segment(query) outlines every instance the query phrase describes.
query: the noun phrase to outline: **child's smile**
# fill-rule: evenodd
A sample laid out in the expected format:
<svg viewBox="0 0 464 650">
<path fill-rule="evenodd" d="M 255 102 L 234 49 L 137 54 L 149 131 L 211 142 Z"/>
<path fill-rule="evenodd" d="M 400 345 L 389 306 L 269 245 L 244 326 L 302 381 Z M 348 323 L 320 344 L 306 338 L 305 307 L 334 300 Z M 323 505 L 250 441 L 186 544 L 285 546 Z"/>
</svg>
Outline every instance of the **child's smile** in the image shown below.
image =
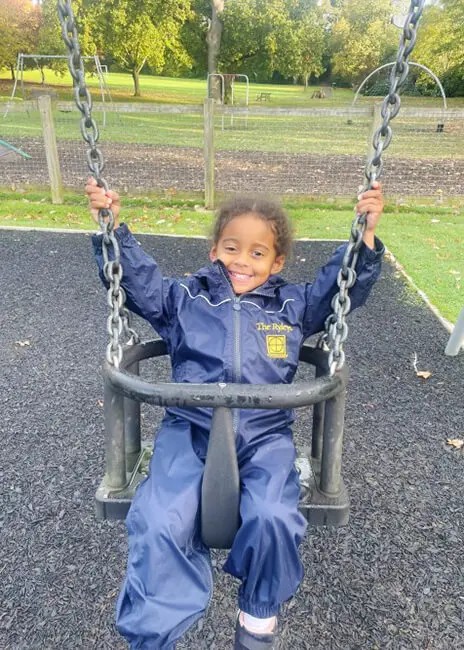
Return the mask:
<svg viewBox="0 0 464 650">
<path fill-rule="evenodd" d="M 247 213 L 231 220 L 225 227 L 218 242 L 211 250 L 210 257 L 212 261 L 219 259 L 227 268 L 234 291 L 238 295 L 249 292 L 265 283 L 271 274 L 279 273 L 283 267 L 285 259 L 283 255 L 277 255 L 276 248 L 275 235 L 269 223 L 252 213 Z"/>
</svg>

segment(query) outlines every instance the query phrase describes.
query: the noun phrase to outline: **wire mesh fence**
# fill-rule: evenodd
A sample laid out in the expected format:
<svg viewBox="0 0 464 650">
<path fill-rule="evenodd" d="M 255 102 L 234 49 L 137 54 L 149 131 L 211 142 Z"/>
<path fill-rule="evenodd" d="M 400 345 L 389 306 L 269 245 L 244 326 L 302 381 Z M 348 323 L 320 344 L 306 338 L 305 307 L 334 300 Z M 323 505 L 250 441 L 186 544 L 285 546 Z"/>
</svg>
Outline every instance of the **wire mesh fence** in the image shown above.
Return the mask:
<svg viewBox="0 0 464 650">
<path fill-rule="evenodd" d="M 326 110 L 297 111 L 264 109 L 239 113 L 228 111 L 215 118 L 216 187 L 220 192 L 237 191 L 249 191 L 270 192 L 277 195 L 292 194 L 315 195 L 352 195 L 361 182 L 373 112 L 366 109 L 351 111 L 334 109 Z"/>
<path fill-rule="evenodd" d="M 353 107 L 298 110 L 239 106 L 216 108 L 212 127 L 214 131 L 214 187 L 219 192 L 262 192 L 277 195 L 301 195 L 317 197 L 352 197 L 363 182 L 364 168 L 379 115 L 374 104 Z M 102 103 L 95 103 L 94 114 L 100 129 L 100 140 L 107 164 L 104 174 L 111 186 L 120 191 L 135 194 L 175 190 L 189 192 L 205 191 L 205 173 L 204 146 L 207 130 L 202 106 Z M 464 194 L 461 180 L 464 174 L 464 111 L 421 108 L 405 106 L 393 123 L 393 140 L 385 156 L 383 180 L 386 196 L 429 197 L 441 201 Z M 43 120 L 35 100 L 14 103 L 0 112 L 0 186 L 12 189 L 45 188 L 49 185 L 48 165 L 43 136 Z M 81 191 L 87 177 L 86 147 L 82 140 L 79 125 L 80 114 L 72 102 L 52 101 L 53 119 L 62 183 L 65 188 Z"/>
</svg>

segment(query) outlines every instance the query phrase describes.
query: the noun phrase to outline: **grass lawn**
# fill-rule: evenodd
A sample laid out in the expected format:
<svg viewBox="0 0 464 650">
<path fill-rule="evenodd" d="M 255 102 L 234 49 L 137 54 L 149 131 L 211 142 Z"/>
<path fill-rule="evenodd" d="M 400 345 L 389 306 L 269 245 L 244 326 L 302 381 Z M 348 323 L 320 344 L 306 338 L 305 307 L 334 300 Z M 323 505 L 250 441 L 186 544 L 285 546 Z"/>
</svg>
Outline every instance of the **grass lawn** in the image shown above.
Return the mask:
<svg viewBox="0 0 464 650">
<path fill-rule="evenodd" d="M 105 79 L 114 102 L 126 102 L 130 101 L 184 104 L 202 104 L 207 92 L 206 79 L 186 79 L 141 75 L 140 82 L 142 98 L 133 98 L 133 82 L 129 74 L 111 72 Z M 347 106 L 352 102 L 354 94 L 350 88 L 336 88 L 330 97 L 319 99 L 312 98 L 313 90 L 320 90 L 320 84 L 306 89 L 299 85 L 286 85 L 250 83 L 249 100 L 250 105 L 258 105 L 290 107 Z M 53 85 L 61 100 L 72 100 L 72 84 L 69 72 L 62 75 L 57 74 L 51 70 L 45 70 L 46 85 Z M 11 97 L 12 83 L 9 71 L 3 70 L 0 74 L 0 102 Z M 26 98 L 32 87 L 40 86 L 40 72 L 36 70 L 27 70 L 23 73 Z M 410 105 L 442 107 L 442 98 L 408 97 L 404 100 Z M 87 83 L 96 100 L 100 94 L 98 77 L 87 75 Z M 237 104 L 243 104 L 245 100 L 245 84 L 238 82 L 234 85 Z M 450 107 L 464 107 L 464 98 L 450 98 L 448 102 Z M 263 92 L 271 93 L 270 101 L 263 104 L 256 97 Z M 373 102 L 373 97 L 360 97 L 359 102 Z M 20 84 L 18 84 L 17 95 L 21 98 Z"/>
<path fill-rule="evenodd" d="M 216 117 L 216 148 L 220 150 L 243 151 L 270 151 L 295 153 L 364 154 L 371 128 L 371 116 L 354 116 L 349 125 L 346 116 L 298 117 L 252 115 L 247 119 L 235 116 Z M 203 147 L 203 118 L 201 114 L 133 113 L 106 113 L 106 127 L 101 128 L 101 141 L 177 146 Z M 412 158 L 464 158 L 464 149 L 460 144 L 464 137 L 464 120 L 450 119 L 446 121 L 444 132 L 436 132 L 436 119 L 415 118 L 401 113 L 393 123 L 394 135 L 389 154 Z M 142 75 L 141 80 L 143 98 L 133 98 L 132 80 L 129 74 L 109 73 L 107 81 L 114 102 L 153 102 L 170 104 L 201 105 L 206 94 L 206 81 L 198 79 L 182 79 Z M 335 89 L 331 96 L 324 99 L 311 99 L 314 87 L 305 91 L 302 86 L 288 85 L 250 84 L 250 106 L 299 108 L 350 107 L 354 96 L 352 90 L 344 88 Z M 3 137 L 12 142 L 29 137 L 41 137 L 41 126 L 38 112 L 18 113 L 11 111 L 1 123 Z M 79 116 L 77 109 L 69 113 L 55 111 L 55 126 L 58 139 L 80 139 Z M 71 78 L 68 73 L 61 76 L 46 69 L 46 84 L 53 87 L 62 100 L 73 100 Z M 441 98 L 403 97 L 403 106 L 439 107 L 443 104 Z M 38 70 L 25 70 L 25 97 L 30 96 L 31 90 L 40 87 L 40 74 Z M 4 70 L 0 75 L 0 101 L 8 98 L 13 84 Z M 89 76 L 88 83 L 94 98 L 99 99 L 99 86 L 97 77 Z M 244 104 L 244 83 L 236 83 L 237 104 Z M 358 103 L 371 106 L 382 98 L 360 97 Z M 256 101 L 260 92 L 271 92 L 271 101 L 263 103 Z M 450 108 L 464 107 L 464 98 L 449 99 Z M 103 115 L 95 110 L 94 115 L 99 125 L 103 123 Z M 22 97 L 18 86 L 18 103 Z"/>
<path fill-rule="evenodd" d="M 455 322 L 464 302 L 463 282 L 464 276 L 464 223 L 462 207 L 414 206 L 387 206 L 379 230 L 379 235 L 407 272 L 438 308 L 443 316 L 451 321 Z M 165 199 L 147 196 L 142 198 L 124 197 L 124 219 L 134 231 L 144 233 L 190 235 L 208 235 L 212 220 L 212 213 L 202 209 L 202 197 Z M 51 205 L 47 194 L 31 192 L 20 196 L 16 193 L 2 192 L 0 196 L 0 226 L 14 226 L 64 228 L 90 230 L 93 226 L 84 197 L 67 193 L 64 206 Z M 318 203 L 294 199 L 285 203 L 294 223 L 296 237 L 322 239 L 344 239 L 348 237 L 352 216 L 352 206 L 345 204 Z"/>
<path fill-rule="evenodd" d="M 251 115 L 247 118 L 242 116 L 217 115 L 215 119 L 215 146 L 217 150 L 242 151 L 269 151 L 303 154 L 319 153 L 364 155 L 371 128 L 371 116 L 356 116 L 348 123 L 346 116 L 279 116 Z M 204 127 L 202 114 L 131 113 L 106 113 L 106 126 L 100 128 L 100 142 L 118 142 L 203 148 Z M 389 154 L 409 158 L 441 159 L 446 158 L 463 158 L 464 120 L 448 120 L 444 132 L 437 132 L 436 120 L 421 118 L 400 114 L 395 120 L 393 127 L 394 134 Z M 23 138 L 34 137 L 42 138 L 39 111 L 28 113 L 9 112 L 1 123 L 3 136 L 14 144 Z M 68 113 L 55 111 L 55 132 L 58 140 L 81 140 L 78 109 Z M 99 126 L 103 124 L 103 114 L 95 110 L 94 116 Z"/>
</svg>

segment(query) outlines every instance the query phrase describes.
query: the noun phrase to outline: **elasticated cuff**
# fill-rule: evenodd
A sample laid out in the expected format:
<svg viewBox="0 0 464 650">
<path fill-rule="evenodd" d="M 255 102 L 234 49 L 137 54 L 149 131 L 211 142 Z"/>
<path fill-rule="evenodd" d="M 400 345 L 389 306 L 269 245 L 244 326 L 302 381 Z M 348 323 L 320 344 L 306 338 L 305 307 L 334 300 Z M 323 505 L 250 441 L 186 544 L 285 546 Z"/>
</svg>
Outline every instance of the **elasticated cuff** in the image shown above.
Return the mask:
<svg viewBox="0 0 464 650">
<path fill-rule="evenodd" d="M 385 247 L 381 240 L 374 236 L 374 241 L 375 245 L 374 249 L 369 248 L 363 240 L 360 250 L 360 253 L 365 257 L 367 261 L 374 262 L 379 261 L 377 260 L 382 259 L 385 253 Z"/>
<path fill-rule="evenodd" d="M 121 223 L 118 228 L 113 231 L 117 239 L 120 243 L 124 242 L 133 237 L 126 223 Z M 102 243 L 103 235 L 101 232 L 96 234 L 92 235 L 92 242 L 94 249 L 96 253 L 101 252 L 102 248 Z"/>
<path fill-rule="evenodd" d="M 249 615 L 253 616 L 257 618 L 268 618 L 279 615 L 281 606 L 277 604 L 265 604 L 253 603 L 243 598 L 239 598 L 239 609 L 243 612 Z"/>
</svg>

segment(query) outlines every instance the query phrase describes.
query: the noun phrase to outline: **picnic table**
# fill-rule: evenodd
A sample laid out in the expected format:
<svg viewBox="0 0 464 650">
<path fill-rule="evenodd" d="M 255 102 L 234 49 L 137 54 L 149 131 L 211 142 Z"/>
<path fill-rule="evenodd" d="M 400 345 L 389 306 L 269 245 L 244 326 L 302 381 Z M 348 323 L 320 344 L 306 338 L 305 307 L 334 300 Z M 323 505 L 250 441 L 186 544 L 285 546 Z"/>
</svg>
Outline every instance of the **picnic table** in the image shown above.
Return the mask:
<svg viewBox="0 0 464 650">
<path fill-rule="evenodd" d="M 271 95 L 271 93 L 269 92 L 261 92 L 256 96 L 256 100 L 259 101 L 270 101 Z"/>
</svg>

